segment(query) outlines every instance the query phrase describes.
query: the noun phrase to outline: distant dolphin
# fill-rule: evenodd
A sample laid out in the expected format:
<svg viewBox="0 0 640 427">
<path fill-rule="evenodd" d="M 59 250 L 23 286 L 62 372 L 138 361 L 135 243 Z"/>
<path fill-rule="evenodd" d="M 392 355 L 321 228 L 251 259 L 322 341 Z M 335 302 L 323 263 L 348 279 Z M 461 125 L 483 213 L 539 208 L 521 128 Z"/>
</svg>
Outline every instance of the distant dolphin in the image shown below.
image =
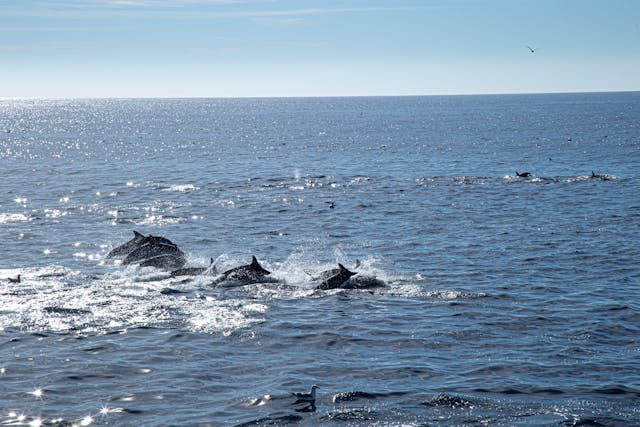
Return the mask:
<svg viewBox="0 0 640 427">
<path fill-rule="evenodd" d="M 229 281 L 251 283 L 271 274 L 271 272 L 263 268 L 254 255 L 250 264 L 239 266 L 226 271 L 222 273 L 222 279 L 218 281 Z"/>
<path fill-rule="evenodd" d="M 516 176 L 524 178 L 528 178 L 532 176 L 531 172 L 524 172 L 520 173 L 516 171 Z"/>
<path fill-rule="evenodd" d="M 358 273 L 350 271 L 341 264 L 338 264 L 339 268 L 339 272 L 332 276 L 325 279 L 316 289 L 326 290 L 339 288 L 343 286 L 352 276 Z"/>
<path fill-rule="evenodd" d="M 605 174 L 596 173 L 592 171 L 592 176 L 590 177 L 603 180 L 609 180 L 613 179 L 613 177 L 609 175 Z"/>
</svg>

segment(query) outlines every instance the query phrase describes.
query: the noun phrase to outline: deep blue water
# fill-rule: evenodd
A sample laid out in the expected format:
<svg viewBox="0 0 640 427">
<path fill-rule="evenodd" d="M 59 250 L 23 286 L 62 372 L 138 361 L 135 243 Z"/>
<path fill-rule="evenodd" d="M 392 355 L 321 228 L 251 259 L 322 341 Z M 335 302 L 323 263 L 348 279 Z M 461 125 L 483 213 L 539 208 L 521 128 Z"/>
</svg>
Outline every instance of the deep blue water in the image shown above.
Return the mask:
<svg viewBox="0 0 640 427">
<path fill-rule="evenodd" d="M 640 93 L 487 96 L 292 99 L 2 100 L 0 109 L 0 425 L 216 426 L 233 425 L 600 426 L 640 425 Z M 213 286 L 210 277 L 172 278 L 164 271 L 105 263 L 106 252 L 132 237 L 132 230 L 168 237 L 187 253 L 190 265 L 206 265 L 211 256 L 224 269 L 248 262 L 254 253 L 278 281 L 234 287 Z M 352 269 L 359 259 L 358 276 L 383 281 L 387 286 L 369 290 L 315 290 L 309 274 L 343 263 Z M 319 386 L 315 412 L 300 412 L 289 393 L 308 390 L 313 383 Z M 515 171 L 533 173 L 531 178 L 517 178 Z M 20 284 L 3 280 L 21 274 Z"/>
</svg>

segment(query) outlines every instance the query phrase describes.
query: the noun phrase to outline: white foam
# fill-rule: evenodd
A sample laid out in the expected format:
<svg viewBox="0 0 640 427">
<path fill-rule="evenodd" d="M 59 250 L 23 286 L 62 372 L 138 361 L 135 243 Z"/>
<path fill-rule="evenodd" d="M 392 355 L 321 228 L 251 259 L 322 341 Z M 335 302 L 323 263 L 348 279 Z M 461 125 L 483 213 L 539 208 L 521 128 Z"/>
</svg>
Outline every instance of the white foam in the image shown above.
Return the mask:
<svg viewBox="0 0 640 427">
<path fill-rule="evenodd" d="M 192 331 L 229 334 L 263 321 L 271 301 L 278 299 L 324 298 L 328 293 L 316 291 L 317 283 L 312 283 L 310 275 L 334 268 L 340 262 L 364 277 L 380 279 L 390 285 L 378 291 L 391 295 L 421 295 L 429 298 L 450 299 L 465 297 L 463 293 L 455 291 L 433 291 L 425 293 L 424 288 L 416 283 L 416 277 L 389 272 L 383 266 L 385 261 L 374 257 L 363 258 L 356 269 L 356 260 L 345 255 L 344 251 L 336 249 L 331 257 L 319 261 L 313 242 L 288 256 L 284 262 L 270 262 L 264 259 L 259 262 L 273 273 L 260 283 L 228 288 L 217 287 L 213 276 L 172 277 L 170 273 L 150 267 L 128 266 L 108 266 L 98 277 L 88 277 L 79 272 L 56 266 L 41 268 L 0 270 L 0 277 L 13 277 L 22 273 L 22 284 L 9 284 L 3 287 L 3 306 L 0 312 L 0 323 L 5 328 L 19 328 L 25 330 L 83 333 L 96 332 L 101 333 L 144 326 L 185 328 Z M 247 255 L 223 254 L 214 261 L 220 271 L 249 263 Z M 209 265 L 209 258 L 188 255 L 189 264 L 203 266 Z M 74 256 L 86 259 L 92 255 L 78 250 Z"/>
<path fill-rule="evenodd" d="M 193 184 L 173 184 L 175 185 L 171 185 L 167 188 L 165 188 L 161 191 L 182 192 L 189 192 L 199 190 L 200 188 Z"/>
<path fill-rule="evenodd" d="M 95 279 L 82 276 L 79 272 L 56 266 L 46 268 L 28 269 L 0 269 L 0 278 L 22 275 L 22 283 L 3 285 L 3 305 L 0 311 L 0 324 L 5 328 L 19 328 L 24 330 L 69 333 L 109 332 L 113 330 L 144 326 L 169 326 L 210 333 L 230 333 L 239 328 L 245 328 L 254 323 L 263 321 L 262 315 L 268 309 L 267 305 L 253 301 L 249 303 L 241 299 L 218 298 L 212 295 L 195 294 L 194 290 L 209 285 L 211 277 L 203 277 L 201 283 L 181 280 L 170 277 L 169 273 L 148 267 L 127 266 L 105 274 Z M 186 294 L 167 296 L 160 291 L 168 287 L 179 288 Z"/>
<path fill-rule="evenodd" d="M 30 221 L 29 217 L 22 213 L 12 213 L 14 214 L 6 213 L 0 213 L 0 224 L 12 222 Z"/>
</svg>

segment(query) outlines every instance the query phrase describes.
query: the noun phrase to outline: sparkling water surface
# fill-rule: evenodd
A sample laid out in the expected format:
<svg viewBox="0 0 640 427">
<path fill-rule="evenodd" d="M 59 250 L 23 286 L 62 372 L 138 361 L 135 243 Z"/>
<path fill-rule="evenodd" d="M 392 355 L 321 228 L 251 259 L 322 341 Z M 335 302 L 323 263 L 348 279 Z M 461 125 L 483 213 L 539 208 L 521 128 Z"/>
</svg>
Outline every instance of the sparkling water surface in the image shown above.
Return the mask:
<svg viewBox="0 0 640 427">
<path fill-rule="evenodd" d="M 370 98 L 72 100 L 0 100 L 0 425 L 224 426 L 228 425 L 617 426 L 640 425 L 640 93 Z M 133 237 L 132 230 L 169 238 L 187 254 L 189 266 L 207 266 L 211 257 L 222 270 L 249 262 L 253 254 L 273 273 L 269 282 L 230 287 L 214 285 L 210 277 L 176 278 L 158 269 L 108 264 L 105 253 Z M 372 289 L 316 291 L 312 276 L 339 263 L 359 272 L 355 279 L 386 284 Z M 291 392 L 309 391 L 312 384 L 319 385 L 315 411 L 294 403 Z M 516 172 L 532 172 L 530 178 L 517 177 Z M 21 283 L 6 281 L 21 274 Z"/>
</svg>

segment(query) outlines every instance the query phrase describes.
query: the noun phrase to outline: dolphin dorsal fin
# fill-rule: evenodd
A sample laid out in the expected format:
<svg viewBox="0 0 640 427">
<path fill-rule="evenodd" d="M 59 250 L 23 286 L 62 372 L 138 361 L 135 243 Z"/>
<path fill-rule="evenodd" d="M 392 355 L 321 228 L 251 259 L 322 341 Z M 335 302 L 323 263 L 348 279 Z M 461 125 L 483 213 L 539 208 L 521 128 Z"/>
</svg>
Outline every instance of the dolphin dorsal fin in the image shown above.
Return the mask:
<svg viewBox="0 0 640 427">
<path fill-rule="evenodd" d="M 134 236 L 134 238 L 143 238 L 144 236 L 144 235 L 140 233 L 135 230 L 133 230 Z"/>
<path fill-rule="evenodd" d="M 338 263 L 338 265 L 340 269 L 340 273 L 345 273 L 349 275 L 350 276 L 352 276 L 358 273 L 354 272 L 353 272 L 349 270 L 340 263 Z"/>
<path fill-rule="evenodd" d="M 256 257 L 254 256 L 252 256 L 252 263 L 250 263 L 254 266 L 260 266 L 260 265 Z"/>
</svg>

